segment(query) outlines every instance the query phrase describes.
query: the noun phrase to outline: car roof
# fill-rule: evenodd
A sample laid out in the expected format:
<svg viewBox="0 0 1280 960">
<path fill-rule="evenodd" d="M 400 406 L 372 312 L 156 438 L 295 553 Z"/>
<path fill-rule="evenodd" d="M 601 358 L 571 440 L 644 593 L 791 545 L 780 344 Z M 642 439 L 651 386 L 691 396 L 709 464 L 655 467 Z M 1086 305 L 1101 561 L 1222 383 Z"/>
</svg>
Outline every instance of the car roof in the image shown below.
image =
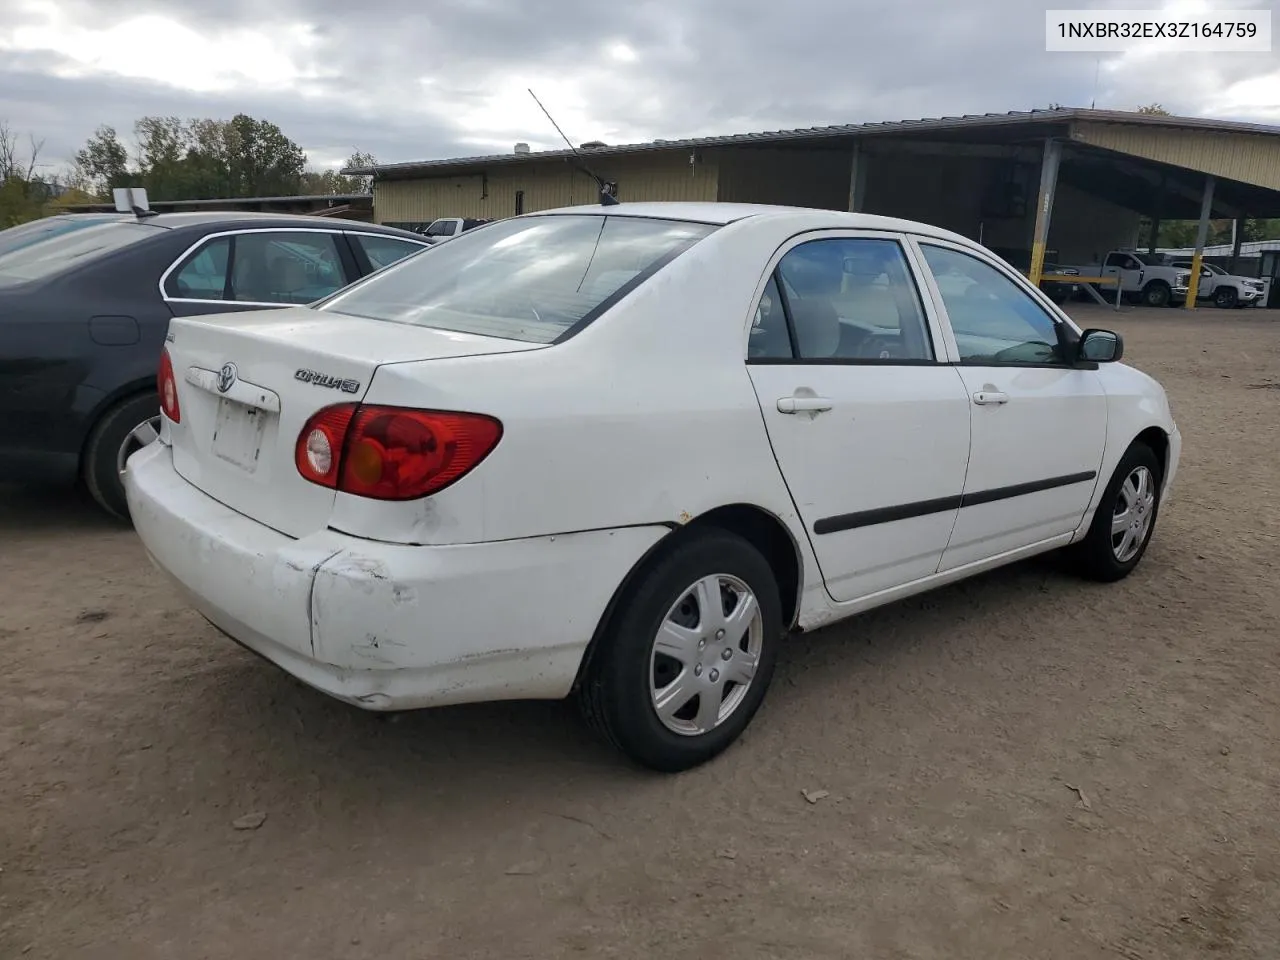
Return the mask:
<svg viewBox="0 0 1280 960">
<path fill-rule="evenodd" d="M 721 226 L 750 219 L 791 218 L 809 222 L 803 224 L 802 229 L 853 229 L 916 233 L 973 246 L 975 241 L 947 230 L 921 222 L 869 214 L 796 206 L 720 202 L 671 201 L 626 203 L 607 206 L 596 204 L 561 208 L 531 213 L 524 216 L 579 214 L 607 216 L 642 217 L 703 223 Z"/>
<path fill-rule="evenodd" d="M 158 213 L 138 219 L 147 225 L 171 229 L 193 228 L 211 225 L 231 227 L 240 226 L 266 227 L 271 226 L 290 226 L 355 230 L 421 239 L 418 235 L 402 229 L 361 221 L 332 217 L 321 217 L 302 214 L 238 211 L 193 211 L 189 212 Z M 118 215 L 128 220 L 129 215 Z"/>
</svg>

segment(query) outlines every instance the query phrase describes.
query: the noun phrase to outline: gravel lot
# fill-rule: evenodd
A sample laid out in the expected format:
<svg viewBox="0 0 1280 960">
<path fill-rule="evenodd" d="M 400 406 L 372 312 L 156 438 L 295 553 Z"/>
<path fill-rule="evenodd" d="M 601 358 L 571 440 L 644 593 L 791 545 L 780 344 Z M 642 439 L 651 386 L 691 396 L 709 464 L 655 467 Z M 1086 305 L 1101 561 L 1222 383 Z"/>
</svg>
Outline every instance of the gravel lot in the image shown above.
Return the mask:
<svg viewBox="0 0 1280 960">
<path fill-rule="evenodd" d="M 786 648 L 768 701 L 742 742 L 714 764 L 672 779 L 635 772 L 590 739 L 564 704 L 513 704 L 418 713 L 391 723 L 327 700 L 230 643 L 185 609 L 145 559 L 136 538 L 72 495 L 0 489 L 0 958 L 236 958 L 616 957 L 1162 958 L 1275 957 L 1280 932 L 1280 602 L 1280 316 L 1259 311 L 1079 310 L 1080 320 L 1124 332 L 1130 361 L 1164 380 L 1185 437 L 1182 475 L 1144 563 L 1126 583 L 1104 588 L 1071 580 L 1051 560 L 1033 561 L 800 638 Z M 235 829 L 235 820 L 265 814 L 257 829 Z"/>
</svg>

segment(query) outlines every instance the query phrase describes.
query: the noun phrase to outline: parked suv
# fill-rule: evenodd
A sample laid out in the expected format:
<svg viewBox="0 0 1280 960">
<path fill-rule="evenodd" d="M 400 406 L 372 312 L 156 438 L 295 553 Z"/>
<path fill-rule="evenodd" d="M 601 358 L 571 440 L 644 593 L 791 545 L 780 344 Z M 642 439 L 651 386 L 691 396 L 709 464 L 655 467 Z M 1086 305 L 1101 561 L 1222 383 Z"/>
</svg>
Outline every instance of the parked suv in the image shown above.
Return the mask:
<svg viewBox="0 0 1280 960">
<path fill-rule="evenodd" d="M 1264 283 L 1258 279 L 1230 274 L 1218 266 L 1202 262 L 1201 275 L 1197 291 L 1197 300 L 1211 299 L 1215 306 L 1222 308 L 1244 307 L 1257 305 L 1264 297 Z M 1193 267 L 1191 261 L 1177 261 L 1172 266 L 1190 272 Z"/>
</svg>

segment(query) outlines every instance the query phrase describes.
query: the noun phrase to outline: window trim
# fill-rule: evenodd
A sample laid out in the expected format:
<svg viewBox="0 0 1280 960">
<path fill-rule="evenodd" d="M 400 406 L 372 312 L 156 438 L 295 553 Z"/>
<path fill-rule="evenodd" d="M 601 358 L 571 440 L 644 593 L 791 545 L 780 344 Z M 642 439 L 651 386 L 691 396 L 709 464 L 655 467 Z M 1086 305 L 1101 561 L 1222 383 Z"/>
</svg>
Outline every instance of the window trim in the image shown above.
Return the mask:
<svg viewBox="0 0 1280 960">
<path fill-rule="evenodd" d="M 1019 369 L 1048 369 L 1055 370 L 1098 369 L 1094 363 L 1074 363 L 1068 360 L 1049 362 L 1022 361 L 998 362 L 965 360 L 961 358 L 945 302 L 922 248 L 930 245 L 968 256 L 988 266 L 1011 281 L 1015 287 L 1027 295 L 1054 323 L 1059 345 L 1065 351 L 1072 341 L 1078 340 L 1082 329 L 1042 291 L 1031 285 L 1028 279 L 1011 266 L 978 250 L 944 239 L 922 234 L 911 234 L 910 241 L 916 249 L 920 264 L 925 271 L 928 288 L 947 330 L 949 347 L 955 351 L 950 363 L 955 366 Z"/>
<path fill-rule="evenodd" d="M 252 307 L 287 307 L 300 305 L 274 302 L 252 301 L 233 301 L 178 297 L 169 295 L 165 287 L 171 274 L 182 266 L 202 247 L 212 241 L 225 237 L 234 237 L 242 235 L 268 233 L 314 233 L 340 237 L 349 234 L 366 234 L 374 236 L 388 236 L 374 231 L 351 230 L 329 227 L 290 226 L 286 227 L 261 227 L 227 230 L 204 234 L 189 246 L 162 272 L 158 284 L 158 289 L 163 302 L 176 304 L 229 305 Z M 355 281 L 348 280 L 340 244 L 334 241 L 344 281 L 344 287 Z M 415 242 L 396 235 L 394 238 L 410 243 Z M 423 243 L 424 247 L 431 245 Z"/>
<path fill-rule="evenodd" d="M 944 325 L 927 287 L 922 284 L 923 277 L 917 252 L 911 247 L 911 237 L 908 233 L 882 230 L 862 230 L 846 227 L 809 229 L 793 235 L 781 244 L 771 257 L 751 299 L 743 336 L 743 354 L 746 365 L 773 366 L 825 366 L 930 367 L 947 365 L 952 362 L 951 346 L 943 330 L 949 335 L 949 328 Z M 896 243 L 901 251 L 909 276 L 914 283 L 933 357 L 928 359 L 757 357 L 748 356 L 752 326 L 759 301 L 770 281 L 777 279 L 781 260 L 792 250 L 801 245 L 816 240 L 882 240 Z M 798 353 L 785 290 L 779 281 L 777 286 L 794 352 Z"/>
</svg>

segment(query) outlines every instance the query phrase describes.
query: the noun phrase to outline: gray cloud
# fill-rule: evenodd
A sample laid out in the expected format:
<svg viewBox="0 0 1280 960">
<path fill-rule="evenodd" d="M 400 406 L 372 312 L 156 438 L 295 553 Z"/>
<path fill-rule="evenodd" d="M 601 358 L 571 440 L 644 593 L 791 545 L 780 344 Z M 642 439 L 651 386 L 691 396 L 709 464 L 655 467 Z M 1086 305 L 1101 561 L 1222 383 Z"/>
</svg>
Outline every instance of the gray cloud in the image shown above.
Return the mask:
<svg viewBox="0 0 1280 960">
<path fill-rule="evenodd" d="M 319 161 L 337 160 L 358 146 L 387 162 L 503 150 L 518 139 L 553 147 L 559 141 L 522 87 L 572 83 L 583 108 L 543 96 L 574 140 L 624 141 L 759 129 L 1025 109 L 1054 102 L 1126 109 L 1157 100 L 1175 112 L 1198 114 L 1230 83 L 1276 69 L 1274 55 L 1226 55 L 1133 63 L 1109 56 L 1100 71 L 1094 55 L 1044 53 L 1044 9 L 1021 0 L 991 0 L 978 7 L 924 0 L 787 0 L 701 0 L 697 3 L 656 0 L 604 5 L 595 0 L 438 0 L 421 6 L 402 0 L 272 0 L 230 0 L 214 5 L 165 0 L 59 0 L 79 25 L 106 27 L 142 13 L 169 16 L 214 37 L 231 29 L 283 30 L 287 24 L 310 24 L 316 43 L 305 51 L 306 91 L 251 89 L 233 94 L 197 94 L 164 84 L 109 77 L 59 79 L 59 55 L 5 52 L 0 43 L 0 118 L 47 139 L 46 157 L 64 162 L 101 121 L 127 132 L 134 118 L 147 114 L 227 117 L 241 110 L 274 121 Z M 28 15 L 18 0 L 0 0 L 0 41 Z M 502 88 L 514 98 L 484 124 L 469 123 Z M 633 62 L 611 62 L 605 48 L 624 41 L 637 55 Z M 1264 7 L 1260 0 L 1234 0 L 1232 7 Z M 1267 119 L 1244 112 L 1237 119 Z"/>
</svg>

